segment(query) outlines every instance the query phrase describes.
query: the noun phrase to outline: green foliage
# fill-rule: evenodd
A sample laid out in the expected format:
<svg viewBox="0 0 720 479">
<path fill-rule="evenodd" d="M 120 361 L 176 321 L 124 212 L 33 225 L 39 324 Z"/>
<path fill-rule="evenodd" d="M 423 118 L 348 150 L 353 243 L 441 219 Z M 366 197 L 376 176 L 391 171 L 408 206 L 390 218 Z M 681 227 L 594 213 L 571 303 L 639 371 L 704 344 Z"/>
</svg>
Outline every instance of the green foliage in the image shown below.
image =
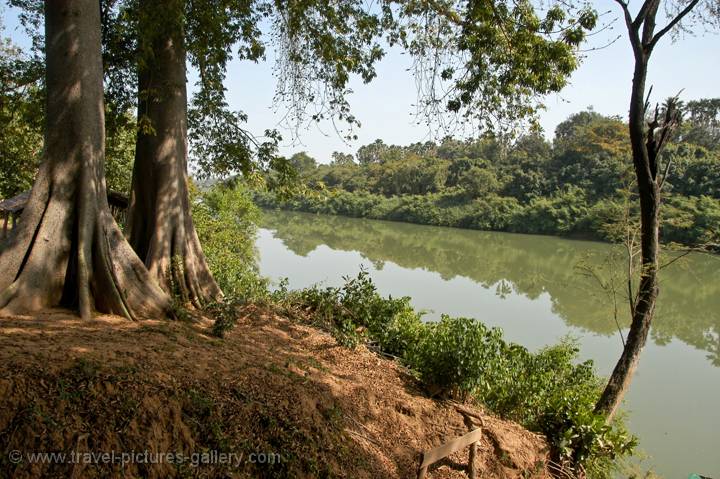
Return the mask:
<svg viewBox="0 0 720 479">
<path fill-rule="evenodd" d="M 411 346 L 403 357 L 408 365 L 417 372 L 422 380 L 433 388 L 454 395 L 468 395 L 487 388 L 486 381 L 490 370 L 497 367 L 496 362 L 502 356 L 500 351 L 502 332 L 498 329 L 487 329 L 483 324 L 469 318 L 451 318 L 444 315 L 440 321 L 427 323 L 422 330 L 417 342 Z"/>
<path fill-rule="evenodd" d="M 663 153 L 664 159 L 671 161 L 671 174 L 668 180 L 672 192 L 685 196 L 697 196 L 706 195 L 720 200 L 720 148 L 710 151 L 700 146 L 688 143 L 670 144 Z"/>
<path fill-rule="evenodd" d="M 133 114 L 129 111 L 122 113 L 115 111 L 115 105 L 108 103 L 106 107 L 106 150 L 105 173 L 107 189 L 130 195 L 132 173 L 135 156 L 136 122 Z"/>
<path fill-rule="evenodd" d="M 259 277 L 257 267 L 257 252 L 254 245 L 259 211 L 253 203 L 245 186 L 238 182 L 226 184 L 218 184 L 203 193 L 194 189 L 192 193 L 192 213 L 195 226 L 209 267 L 215 279 L 225 294 L 227 303 L 263 296 L 266 292 L 267 282 Z"/>
<path fill-rule="evenodd" d="M 204 307 L 204 311 L 214 319 L 212 330 L 213 335 L 220 338 L 224 337 L 225 333 L 233 329 L 237 321 L 238 315 L 238 306 L 242 304 L 242 300 L 232 299 L 218 302 L 214 302 Z"/>
<path fill-rule="evenodd" d="M 588 197 L 596 201 L 613 196 L 617 190 L 629 185 L 633 176 L 630 147 L 626 125 L 619 118 L 602 116 L 592 111 L 585 111 L 571 116 L 557 127 L 555 141 L 555 153 L 546 168 L 556 190 L 571 185 L 584 190 Z"/>
<path fill-rule="evenodd" d="M 720 200 L 708 196 L 692 197 L 673 196 L 668 198 L 661 213 L 664 221 L 662 231 L 664 240 L 685 244 L 699 243 L 712 245 L 717 249 L 720 244 Z"/>
<path fill-rule="evenodd" d="M 419 79 L 426 94 L 420 100 L 420 106 L 431 123 L 446 109 L 455 114 L 452 120 L 466 121 L 491 130 L 509 128 L 513 123 L 534 117 L 541 106 L 541 96 L 561 89 L 577 66 L 577 47 L 596 25 L 597 13 L 584 3 L 578 9 L 571 3 L 557 4 L 543 12 L 528 0 L 516 1 L 495 0 L 487 2 L 435 1 L 413 0 L 398 4 L 399 40 L 414 56 Z"/>
<path fill-rule="evenodd" d="M 289 160 L 291 165 L 294 167 L 297 172 L 301 174 L 314 170 L 317 166 L 317 161 L 312 157 L 305 152 L 300 152 L 291 156 Z"/>
<path fill-rule="evenodd" d="M 683 111 L 684 119 L 678 135 L 684 142 L 698 145 L 707 149 L 716 151 L 720 150 L 720 98 L 714 98 L 710 99 L 702 99 L 694 101 L 690 101 L 681 107 Z"/>
<path fill-rule="evenodd" d="M 577 363 L 578 348 L 571 342 L 566 341 L 534 353 L 521 346 L 505 342 L 501 329 L 487 327 L 476 319 L 444 317 L 439 322 L 424 322 L 409 304 L 409 298 L 381 298 L 365 270 L 354 278 L 347 278 L 344 286 L 327 288 L 312 287 L 298 292 L 287 293 L 284 300 L 294 304 L 296 309 L 307 313 L 311 321 L 329 329 L 341 344 L 353 347 L 363 341 L 383 352 L 398 357 L 434 394 L 475 399 L 497 414 L 518 422 L 530 429 L 545 434 L 552 446 L 555 459 L 572 467 L 581 467 L 599 477 L 609 476 L 614 460 L 632 453 L 636 443 L 619 420 L 606 425 L 605 418 L 594 413 L 594 406 L 602 389 L 602 381 L 595 373 L 592 361 Z"/>
<path fill-rule="evenodd" d="M 522 215 L 518 217 L 512 227 L 514 231 L 537 234 L 554 234 L 567 235 L 587 231 L 582 222 L 588 217 L 588 207 L 584 192 L 578 187 L 569 187 L 564 190 L 556 192 L 552 197 L 533 198 L 524 210 Z"/>
<path fill-rule="evenodd" d="M 36 58 L 30 57 L 5 38 L 0 39 L 0 114 L 0 198 L 8 198 L 31 188 L 38 167 L 42 159 L 45 95 L 42 63 Z M 136 125 L 134 115 L 131 110 L 123 108 L 114 95 L 110 85 L 106 103 L 105 122 L 106 131 L 105 172 L 108 189 L 129 194 L 134 157 Z M 25 22 L 34 22 L 38 17 L 30 5 L 21 5 L 27 9 Z"/>
<path fill-rule="evenodd" d="M 320 288 L 316 286 L 298 292 L 298 300 L 312 311 L 313 319 L 320 325 L 329 329 L 340 343 L 346 346 L 355 346 L 365 337 L 384 337 L 384 331 L 397 315 L 406 314 L 410 311 L 409 298 L 390 299 L 383 299 L 379 295 L 367 272 L 362 270 L 356 278 L 345 278 L 346 282 L 343 286 L 338 288 L 334 287 Z M 387 341 L 395 341 L 388 337 Z"/>
<path fill-rule="evenodd" d="M 403 309 L 395 313 L 390 321 L 383 324 L 383 327 L 377 329 L 374 336 L 381 350 L 388 354 L 395 356 L 402 357 L 416 345 L 424 330 L 424 326 L 421 320 L 421 314 L 416 312 L 410 307 L 408 302 Z"/>
<path fill-rule="evenodd" d="M 386 144 L 380 140 L 358 148 L 356 165 L 351 158 L 304 169 L 302 179 L 307 186 L 303 193 L 283 199 L 267 193 L 254 193 L 254 200 L 262 207 L 287 209 L 306 212 L 485 230 L 570 236 L 615 241 L 621 240 L 628 227 L 636 224 L 637 214 L 631 158 L 626 125 L 616 117 L 607 117 L 589 110 L 572 115 L 557 127 L 553 145 L 537 134 L 524 135 L 512 143 L 489 137 L 465 141 L 446 138 L 439 143 L 418 143 L 403 147 Z M 703 147 L 679 140 L 665 150 L 665 161 L 671 161 L 670 175 L 663 194 L 668 207 L 664 207 L 661 240 L 688 245 L 717 245 L 718 229 L 716 215 L 720 192 L 720 155 Z M 708 128 L 713 128 L 712 120 L 707 120 Z"/>
<path fill-rule="evenodd" d="M 0 198 L 10 198 L 30 188 L 42 155 L 43 107 L 44 97 L 40 80 L 42 73 L 38 63 L 28 58 L 6 38 L 2 37 L 4 27 L 0 24 Z"/>
<path fill-rule="evenodd" d="M 209 267 L 216 281 L 224 293 L 224 298 L 220 301 L 204 305 L 204 312 L 214 319 L 212 334 L 221 338 L 234 327 L 238 316 L 238 307 L 252 300 L 262 300 L 268 297 L 268 279 L 260 277 L 257 265 L 257 251 L 255 247 L 255 240 L 260 212 L 252 201 L 246 186 L 242 182 L 219 183 L 202 192 L 193 186 L 191 190 L 192 212 L 194 223 Z"/>
<path fill-rule="evenodd" d="M 460 177 L 457 185 L 462 188 L 470 198 L 475 198 L 484 197 L 490 194 L 496 193 L 500 187 L 500 183 L 495 173 L 490 169 L 473 166 Z"/>
<path fill-rule="evenodd" d="M 504 231 L 509 230 L 511 224 L 516 225 L 515 218 L 519 218 L 522 214 L 523 208 L 515 198 L 509 197 L 503 197 L 495 195 L 490 195 L 483 198 L 479 198 L 475 200 L 466 207 L 468 211 L 465 217 L 458 222 L 457 226 L 474 229 L 485 230 Z"/>
</svg>

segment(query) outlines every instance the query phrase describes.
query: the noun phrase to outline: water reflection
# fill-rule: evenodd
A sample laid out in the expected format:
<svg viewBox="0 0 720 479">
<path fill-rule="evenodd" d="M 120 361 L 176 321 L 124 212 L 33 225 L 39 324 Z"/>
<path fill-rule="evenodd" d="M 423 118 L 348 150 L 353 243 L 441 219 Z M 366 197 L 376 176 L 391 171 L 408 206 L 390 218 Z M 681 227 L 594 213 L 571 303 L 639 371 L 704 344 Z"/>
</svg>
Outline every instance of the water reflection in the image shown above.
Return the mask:
<svg viewBox="0 0 720 479">
<path fill-rule="evenodd" d="M 501 298 L 515 294 L 535 300 L 546 293 L 551 299 L 552 309 L 566 324 L 601 335 L 617 335 L 617 326 L 613 318 L 614 303 L 594 280 L 581 273 L 577 266 L 584 264 L 601 266 L 613 252 L 613 247 L 603 243 L 562 240 L 558 238 L 461 230 L 388 222 L 285 212 L 273 212 L 264 216 L 262 226 L 275 231 L 274 237 L 281 239 L 286 247 L 298 255 L 306 256 L 322 244 L 336 250 L 358 252 L 378 269 L 382 269 L 386 260 L 404 268 L 423 269 L 437 273 L 445 280 L 461 277 L 467 278 Z M 651 335 L 652 341 L 659 346 L 667 344 L 674 338 L 703 351 L 714 366 L 720 366 L 720 258 L 698 254 L 688 256 L 664 269 L 662 273 L 661 298 Z M 620 320 L 627 326 L 627 304 L 618 304 Z"/>
</svg>

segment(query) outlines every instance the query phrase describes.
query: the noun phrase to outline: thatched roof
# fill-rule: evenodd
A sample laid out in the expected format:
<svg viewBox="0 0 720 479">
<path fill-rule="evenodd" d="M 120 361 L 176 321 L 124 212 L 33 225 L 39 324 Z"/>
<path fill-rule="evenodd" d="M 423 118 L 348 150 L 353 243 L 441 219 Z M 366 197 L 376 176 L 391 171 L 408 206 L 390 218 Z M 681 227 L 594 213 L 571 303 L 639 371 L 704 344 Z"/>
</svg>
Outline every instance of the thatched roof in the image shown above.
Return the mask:
<svg viewBox="0 0 720 479">
<path fill-rule="evenodd" d="M 128 208 L 129 204 L 129 200 L 128 196 L 122 193 L 115 191 L 111 190 L 107 190 L 108 202 L 110 206 L 115 208 L 124 209 Z"/>
<path fill-rule="evenodd" d="M 26 191 L 12 198 L 0 201 L 0 213 L 17 213 L 23 210 L 30 196 L 30 191 Z M 110 190 L 107 191 L 109 205 L 119 209 L 126 209 L 129 204 L 129 199 L 125 194 Z"/>
<path fill-rule="evenodd" d="M 10 213 L 14 213 L 22 211 L 30 196 L 30 191 L 26 191 L 12 198 L 0 201 L 0 212 Z"/>
</svg>

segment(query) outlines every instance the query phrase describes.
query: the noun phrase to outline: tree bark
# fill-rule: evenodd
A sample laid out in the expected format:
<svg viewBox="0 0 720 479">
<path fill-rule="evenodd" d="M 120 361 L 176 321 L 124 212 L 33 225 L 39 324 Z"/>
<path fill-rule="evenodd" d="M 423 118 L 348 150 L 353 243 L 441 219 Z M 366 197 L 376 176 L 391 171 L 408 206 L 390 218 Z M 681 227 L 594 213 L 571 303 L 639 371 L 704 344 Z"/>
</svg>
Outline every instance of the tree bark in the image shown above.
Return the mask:
<svg viewBox="0 0 720 479">
<path fill-rule="evenodd" d="M 658 4 L 652 0 L 647 0 L 655 5 L 646 13 L 642 37 L 637 27 L 628 22 L 628 30 L 635 57 L 635 63 L 629 112 L 629 133 L 637 182 L 640 205 L 641 225 L 641 265 L 640 280 L 637 295 L 632 308 L 632 320 L 623 351 L 595 408 L 596 412 L 605 415 L 609 420 L 613 418 L 630 384 L 649 333 L 659 292 L 658 279 L 660 189 L 657 174 L 657 150 L 649 151 L 648 146 L 653 138 L 646 138 L 646 112 L 645 97 L 648 63 L 652 48 L 645 46 L 652 38 Z"/>
<path fill-rule="evenodd" d="M 109 210 L 104 177 L 104 113 L 99 4 L 96 0 L 56 0 L 45 2 L 46 79 L 47 97 L 44 159 L 18 226 L 4 242 L 0 251 L 0 306 L 2 313 L 13 314 L 30 312 L 48 307 L 63 306 L 78 308 L 83 318 L 91 318 L 92 310 L 123 315 L 129 318 L 162 317 L 168 309 L 169 299 L 152 281 L 150 275 L 124 238 Z"/>
<path fill-rule="evenodd" d="M 151 1 L 140 1 L 141 19 L 140 31 L 151 36 L 145 39 L 146 51 L 138 69 L 138 116 L 140 125 L 150 125 L 138 130 L 130 206 L 127 223 L 129 241 L 152 275 L 165 291 L 197 306 L 221 298 L 222 294 L 207 265 L 190 213 L 187 166 L 187 118 L 186 57 L 182 24 L 182 0 Z"/>
</svg>

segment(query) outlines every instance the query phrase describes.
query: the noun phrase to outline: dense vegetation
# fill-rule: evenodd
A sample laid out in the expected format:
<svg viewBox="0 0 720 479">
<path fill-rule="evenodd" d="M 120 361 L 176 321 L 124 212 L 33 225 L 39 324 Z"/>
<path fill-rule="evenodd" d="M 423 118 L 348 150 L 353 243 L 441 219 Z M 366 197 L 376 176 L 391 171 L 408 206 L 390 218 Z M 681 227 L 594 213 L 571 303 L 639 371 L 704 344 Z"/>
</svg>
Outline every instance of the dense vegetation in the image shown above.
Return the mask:
<svg viewBox="0 0 720 479">
<path fill-rule="evenodd" d="M 313 311 L 313 321 L 331 325 L 331 329 L 342 343 L 349 345 L 365 340 L 382 352 L 395 356 L 413 372 L 433 394 L 448 397 L 472 398 L 496 413 L 546 435 L 553 449 L 554 459 L 568 467 L 583 468 L 598 478 L 609 473 L 613 461 L 634 449 L 635 439 L 629 436 L 619 420 L 608 426 L 604 417 L 592 412 L 604 382 L 595 375 L 592 361 L 576 364 L 578 350 L 570 342 L 563 343 L 532 353 L 522 346 L 506 342 L 500 329 L 487 327 L 475 319 L 444 316 L 437 322 L 423 322 L 420 314 L 410 306 L 410 298 L 381 298 L 366 272 L 362 271 L 356 278 L 347 278 L 344 286 L 324 288 L 314 287 L 291 294 L 285 301 Z"/>
<path fill-rule="evenodd" d="M 577 364 L 577 348 L 568 341 L 534 353 L 519 345 L 506 342 L 501 330 L 488 328 L 476 319 L 443 317 L 439 322 L 423 322 L 421 313 L 413 309 L 408 298 L 382 298 L 366 272 L 362 272 L 355 278 L 348 278 L 342 287 L 315 287 L 289 292 L 283 283 L 278 290 L 270 292 L 267 281 L 258 277 L 255 267 L 255 252 L 250 246 L 256 230 L 255 221 L 259 212 L 252 203 L 245 185 L 239 184 L 219 184 L 196 198 L 193 214 L 213 273 L 231 299 L 209 307 L 216 318 L 215 333 L 221 336 L 232 327 L 235 318 L 234 307 L 249 300 L 263 303 L 289 317 L 308 322 L 327 330 L 344 346 L 355 347 L 362 343 L 381 353 L 395 357 L 412 372 L 432 395 L 475 401 L 499 415 L 517 421 L 532 430 L 545 434 L 553 447 L 554 459 L 566 467 L 581 468 L 596 477 L 606 477 L 618 458 L 631 452 L 636 440 L 628 434 L 619 419 L 607 426 L 604 416 L 593 414 L 593 407 L 602 389 L 603 381 L 596 375 L 591 361 Z M 207 239 L 236 237 L 242 241 L 207 240 Z"/>
<path fill-rule="evenodd" d="M 307 1 L 297 5 L 261 4 L 210 11 L 205 19 L 194 2 L 133 3 L 100 12 L 98 2 L 74 2 L 74 15 L 67 15 L 63 5 L 45 1 L 46 78 L 41 81 L 38 63 L 23 60 L 13 46 L 3 43 L 0 55 L 2 138 L 0 193 L 4 198 L 29 187 L 41 157 L 44 162 L 17 232 L 2 251 L 4 282 L 0 283 L 0 308 L 21 313 L 59 305 L 72 307 L 89 320 L 94 310 L 133 318 L 157 318 L 190 305 L 211 311 L 217 318 L 215 333 L 220 336 L 233 324 L 232 306 L 249 298 L 263 301 L 327 328 L 348 347 L 364 341 L 403 362 L 434 394 L 475 399 L 491 409 L 547 435 L 559 461 L 603 474 L 612 459 L 631 450 L 634 443 L 620 426 L 593 412 L 601 384 L 589 363 L 574 364 L 575 348 L 564 344 L 535 354 L 503 340 L 500 330 L 490 330 L 474 319 L 445 317 L 437 323 L 424 323 L 406 299 L 382 299 L 364 273 L 341 288 L 269 293 L 252 262 L 253 209 L 246 192 L 234 184 L 218 186 L 194 201 L 194 218 L 189 214 L 187 121 L 225 145 L 190 136 L 211 171 L 254 171 L 249 165 L 264 155 L 248 152 L 253 141 L 236 128 L 244 116 L 226 109 L 223 84 L 230 47 L 241 42 L 240 58 L 262 59 L 258 25 L 270 17 L 278 19 L 275 41 L 286 62 L 280 64 L 280 81 L 300 108 L 313 102 L 315 85 L 325 86 L 326 109 L 312 118 L 336 117 L 354 123 L 344 96 L 351 73 L 368 82 L 376 75 L 373 65 L 383 54 L 378 37 L 407 48 L 420 64 L 447 42 L 448 57 L 468 55 L 462 72 L 443 66 L 440 76 L 460 94 L 442 107 L 490 127 L 496 108 L 508 122 L 533 116 L 535 96 L 561 89 L 576 64 L 577 47 L 597 20 L 592 10 L 568 17 L 560 7 L 549 8 L 543 20 L 524 1 L 511 11 L 461 2 L 447 6 L 409 4 L 395 11 L 385 8 L 365 13 L 362 2 L 340 2 L 338 9 Z M 552 146 L 539 136 L 526 136 L 511 145 L 495 139 L 395 147 L 378 142 L 358 150 L 357 159 L 337 154 L 332 165 L 320 167 L 305 154 L 291 158 L 311 192 L 291 203 L 298 209 L 461 227 L 616 238 L 635 212 L 625 127 L 619 120 L 584 111 L 559 127 Z M 714 242 L 720 220 L 718 202 L 717 101 L 709 100 L 687 104 L 690 122 L 664 154 L 673 158 L 678 180 L 670 182 L 664 239 L 691 244 Z M 133 192 L 125 237 L 112 219 L 105 198 L 107 184 Z M 199 117 L 187 114 L 186 61 L 200 71 Z M 121 93 L 138 100 L 138 125 L 113 98 Z M 439 19 L 445 40 L 421 35 L 425 19 Z M 203 121 L 224 120 L 218 129 L 206 129 Z M 276 201 L 259 192 L 257 202 L 266 206 Z M 46 126 L 41 150 L 39 125 L 44 114 Z M 71 94 L 77 84 L 84 94 L 77 98 Z M 37 105 L 47 96 L 46 112 Z M 113 58 L 119 49 L 129 57 Z M 265 147 L 274 153 L 275 140 Z M 328 186 L 336 195 L 322 194 Z"/>
<path fill-rule="evenodd" d="M 385 144 L 380 140 L 360 148 L 355 156 L 335 153 L 330 164 L 319 164 L 304 152 L 290 158 L 309 189 L 285 202 L 272 193 L 260 192 L 254 196 L 261 207 L 278 207 L 301 211 L 475 229 L 586 237 L 613 240 L 622 232 L 617 229 L 637 214 L 627 127 L 620 119 L 585 111 L 573 115 L 558 126 L 552 144 L 539 135 L 526 135 L 509 145 L 492 137 L 468 142 L 448 138 L 437 144 L 431 142 L 403 147 Z M 666 189 L 662 228 L 662 240 L 690 245 L 716 244 L 720 228 L 720 99 L 688 102 L 684 107 L 686 120 L 664 154 L 672 163 Z"/>
</svg>

